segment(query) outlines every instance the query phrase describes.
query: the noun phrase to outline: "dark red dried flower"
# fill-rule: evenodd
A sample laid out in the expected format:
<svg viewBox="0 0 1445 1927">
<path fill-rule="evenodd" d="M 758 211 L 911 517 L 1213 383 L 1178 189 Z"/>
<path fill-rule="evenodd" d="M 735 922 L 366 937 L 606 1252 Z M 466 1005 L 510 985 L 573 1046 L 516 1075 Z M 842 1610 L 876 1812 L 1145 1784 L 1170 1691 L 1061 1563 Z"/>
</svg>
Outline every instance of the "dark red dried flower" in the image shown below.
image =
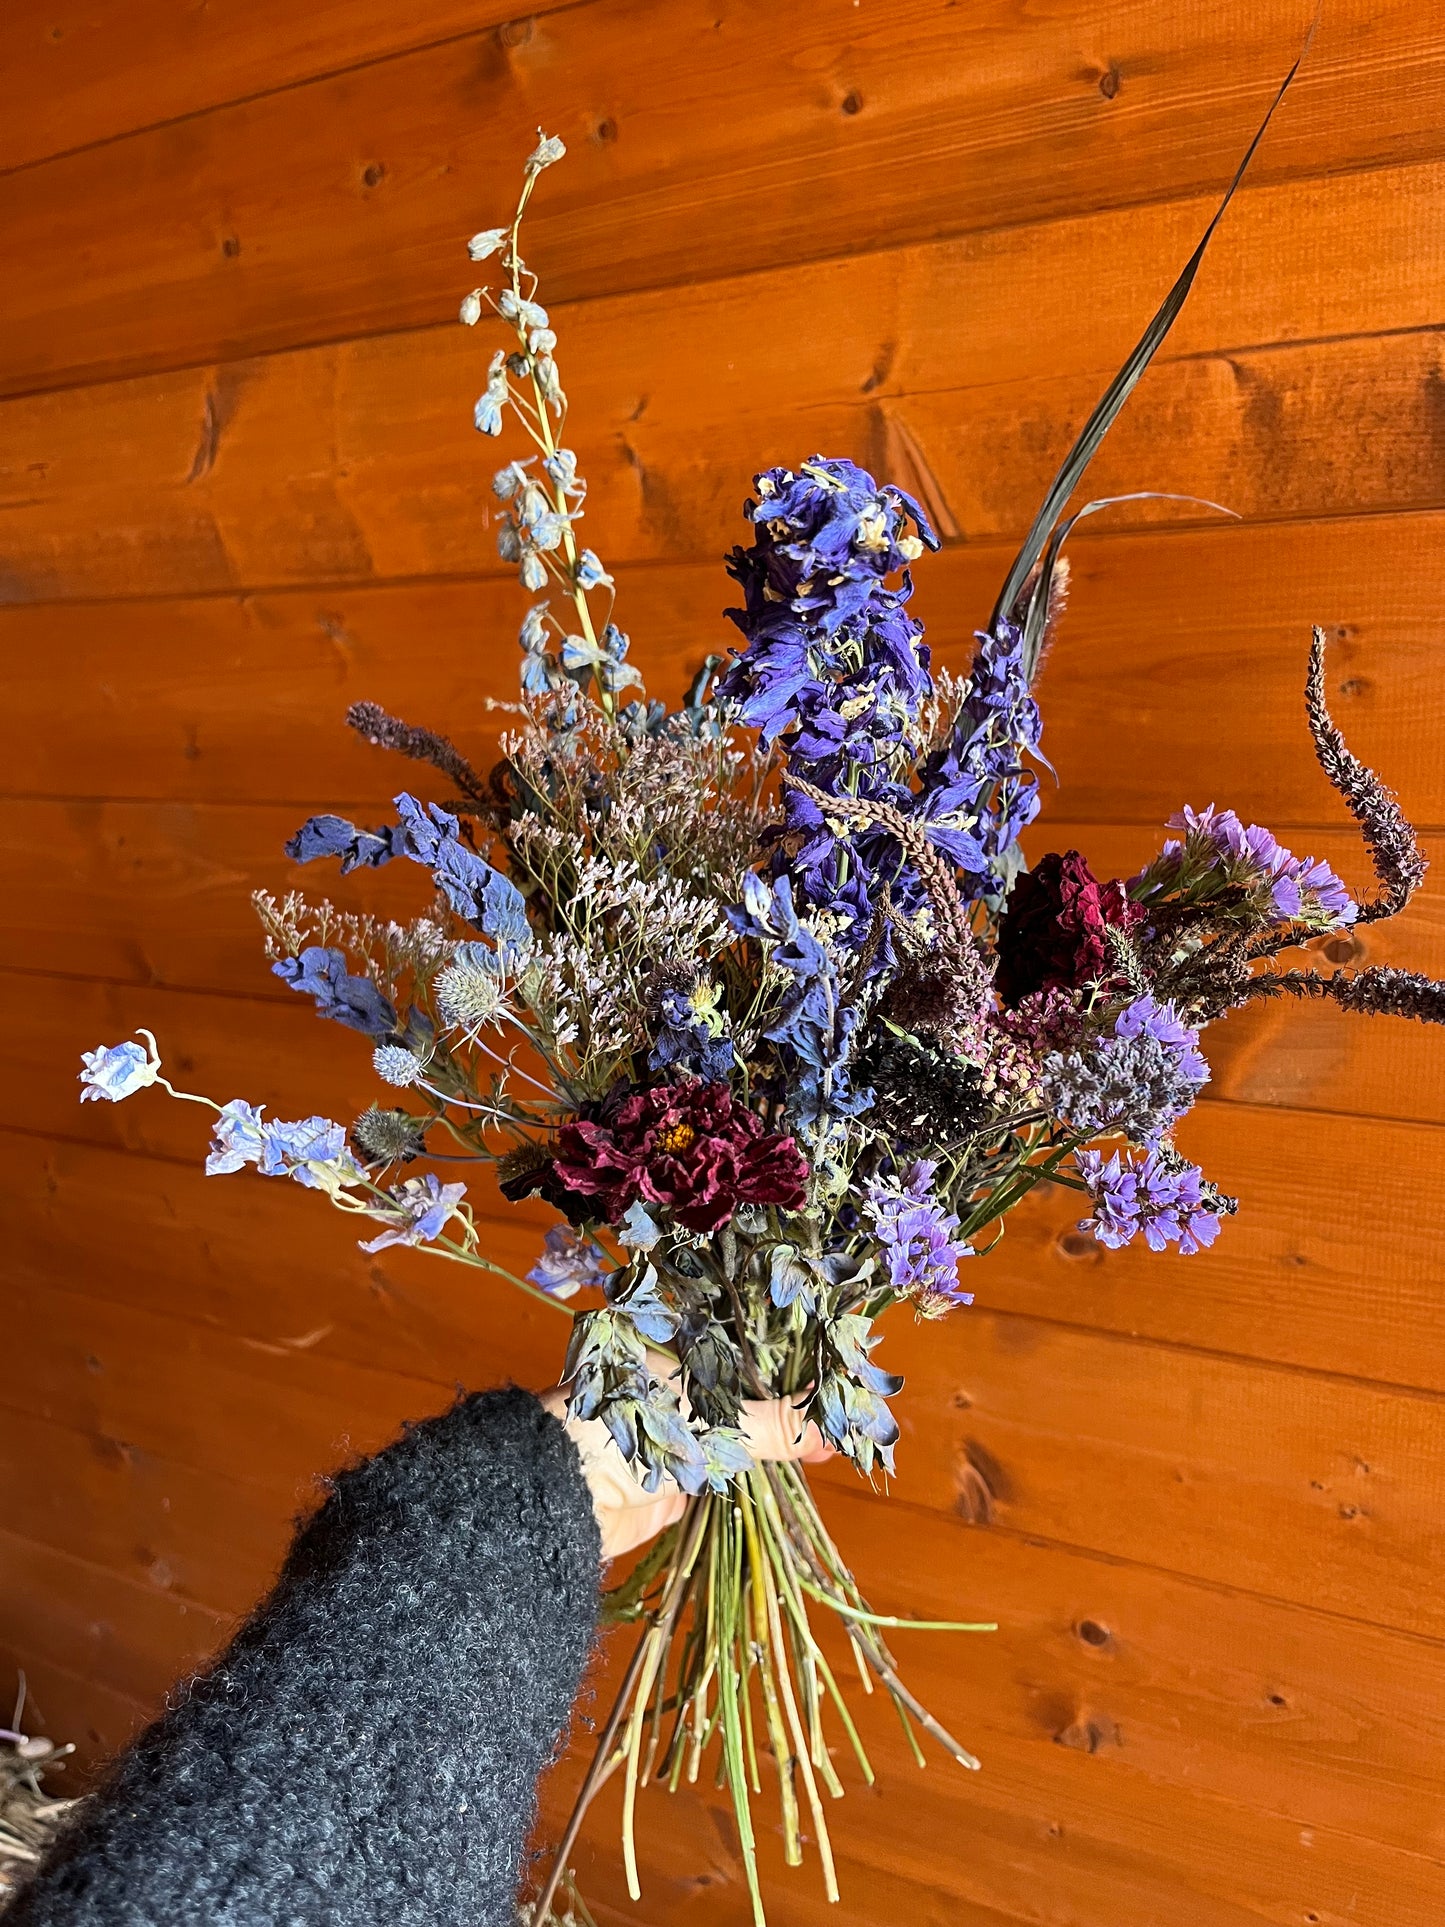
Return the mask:
<svg viewBox="0 0 1445 1927">
<path fill-rule="evenodd" d="M 604 1102 L 595 1117 L 580 1117 L 561 1128 L 551 1172 L 567 1191 L 590 1198 L 595 1215 L 615 1225 L 634 1202 L 662 1206 L 685 1228 L 709 1234 L 724 1225 L 739 1203 L 775 1204 L 791 1210 L 804 1203 L 807 1163 L 794 1137 L 768 1133 L 757 1115 L 735 1103 L 731 1089 L 722 1083 L 683 1082 L 675 1085 L 626 1090 Z"/>
<path fill-rule="evenodd" d="M 1070 989 L 1112 975 L 1106 932 L 1111 926 L 1126 934 L 1137 925 L 1142 912 L 1128 900 L 1122 881 L 1099 882 L 1079 851 L 1046 854 L 1034 869 L 1018 877 L 999 927 L 995 985 L 1005 1004 L 1014 1005 L 1032 992 L 1054 988 Z"/>
</svg>

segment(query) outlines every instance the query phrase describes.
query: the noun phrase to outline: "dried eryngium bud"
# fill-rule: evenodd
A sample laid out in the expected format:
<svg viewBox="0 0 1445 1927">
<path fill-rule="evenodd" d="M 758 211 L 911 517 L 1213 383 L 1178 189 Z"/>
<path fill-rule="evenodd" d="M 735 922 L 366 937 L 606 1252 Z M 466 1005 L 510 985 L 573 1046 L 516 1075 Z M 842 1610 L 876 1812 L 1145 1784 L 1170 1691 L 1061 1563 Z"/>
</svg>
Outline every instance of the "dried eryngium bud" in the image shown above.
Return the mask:
<svg viewBox="0 0 1445 1927">
<path fill-rule="evenodd" d="M 409 1162 L 422 1152 L 429 1119 L 412 1115 L 400 1109 L 384 1109 L 373 1105 L 354 1121 L 351 1130 L 352 1140 L 369 1162 Z"/>
</svg>

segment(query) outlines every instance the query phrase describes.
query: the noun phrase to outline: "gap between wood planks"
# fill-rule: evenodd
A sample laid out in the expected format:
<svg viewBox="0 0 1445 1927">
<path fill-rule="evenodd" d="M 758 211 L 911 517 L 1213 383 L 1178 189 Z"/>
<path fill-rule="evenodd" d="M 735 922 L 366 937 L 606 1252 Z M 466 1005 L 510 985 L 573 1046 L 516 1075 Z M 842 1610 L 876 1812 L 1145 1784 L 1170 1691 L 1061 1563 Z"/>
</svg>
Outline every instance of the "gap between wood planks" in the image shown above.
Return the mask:
<svg viewBox="0 0 1445 1927">
<path fill-rule="evenodd" d="M 1402 75 L 1419 78 L 1418 71 L 1432 59 L 1432 45 L 1413 30 L 1409 14 L 1396 7 L 1394 12 L 1373 20 L 1379 47 L 1383 48 L 1373 60 L 1359 60 L 1357 48 L 1347 48 L 1343 54 L 1338 54 L 1325 42 L 1314 50 L 1314 62 L 1305 68 L 1300 83 L 1307 109 L 1312 103 L 1318 109 L 1322 104 L 1318 96 L 1341 84 L 1341 74 L 1345 79 L 1345 88 L 1353 86 L 1356 91 L 1367 81 L 1374 81 L 1377 93 L 1382 80 L 1388 92 L 1392 84 L 1399 90 Z M 1222 51 L 1216 42 L 1207 39 L 1201 44 L 1185 49 L 1185 58 L 1191 54 L 1196 57 L 1191 72 L 1195 81 L 1195 93 L 1183 86 L 1180 99 L 1174 102 L 1156 100 L 1147 89 L 1137 104 L 1133 101 L 1133 91 L 1129 91 L 1129 107 L 1134 114 L 1142 114 L 1148 130 L 1160 125 L 1173 113 L 1170 124 L 1178 128 L 1175 144 L 1188 148 L 1197 141 L 1201 123 L 1211 125 L 1217 120 L 1221 101 L 1234 102 L 1246 93 L 1252 99 L 1253 87 L 1242 87 L 1230 77 L 1231 71 L 1226 61 L 1222 68 Z M 1304 164 L 1291 167 L 1280 164 L 1259 178 L 1270 181 L 1311 181 L 1357 173 L 1370 173 L 1382 166 L 1400 165 L 1402 159 L 1407 163 L 1422 158 L 1437 158 L 1437 144 L 1430 128 L 1430 139 L 1426 139 L 1426 127 L 1403 122 L 1393 135 L 1393 148 L 1386 155 L 1378 145 L 1351 151 L 1351 159 L 1321 166 L 1319 161 L 1306 158 Z M 1036 33 L 1033 39 L 1016 33 L 1011 40 L 1004 36 L 1015 67 L 1019 66 L 1019 58 L 1027 58 L 1032 49 L 1037 60 L 1045 60 L 1048 67 L 1048 87 L 1055 92 L 1065 89 L 1065 99 L 1054 103 L 1057 119 L 1060 106 L 1066 110 L 1088 106 L 1091 95 L 1089 90 L 1090 72 L 1089 66 L 1077 72 L 1077 66 L 1069 67 L 1069 48 L 1056 48 L 1044 33 L 1042 48 L 1035 48 Z M 819 109 L 828 106 L 828 102 L 814 90 L 810 92 L 798 82 L 798 77 L 785 68 L 777 83 L 781 104 L 790 104 L 796 95 L 796 112 L 808 120 L 803 132 L 812 145 L 817 147 L 823 158 L 834 158 L 827 138 L 821 131 L 827 124 L 836 136 L 836 129 L 826 114 L 819 120 Z M 845 50 L 854 57 L 854 66 L 869 67 L 869 62 L 883 62 L 879 69 L 882 98 L 893 117 L 882 120 L 879 133 L 871 133 L 871 140 L 876 149 L 881 140 L 885 145 L 905 145 L 910 134 L 917 146 L 917 129 L 910 127 L 905 116 L 900 120 L 900 103 L 890 99 L 887 87 L 893 72 L 867 42 L 863 42 L 863 51 L 849 43 Z M 1124 171 L 1114 200 L 1101 205 L 1110 208 L 1135 208 L 1169 198 L 1168 188 L 1162 196 L 1156 190 L 1159 168 L 1143 172 L 1135 167 L 1133 180 L 1128 170 Z M 1075 126 L 1071 120 L 1066 130 L 1074 146 L 1086 146 L 1090 139 L 1115 139 L 1111 120 L 1096 124 L 1084 120 L 1075 114 L 1072 118 L 1080 124 Z M 708 274 L 706 264 L 696 264 L 693 272 L 679 272 L 673 277 L 665 272 L 648 277 L 645 269 L 633 276 L 631 285 L 656 285 L 660 288 L 687 282 L 695 283 Z M 1301 136 L 1306 142 L 1306 157 L 1315 152 L 1310 145 L 1311 118 L 1301 119 L 1297 116 L 1298 123 L 1288 123 L 1281 149 L 1281 137 L 1276 137 L 1272 153 L 1295 152 Z M 1017 121 L 1021 112 L 1014 96 L 1027 99 L 1027 89 L 1023 89 L 1023 79 L 1010 70 L 1010 76 L 999 84 L 1006 95 L 1004 119 Z M 856 256 L 879 251 L 879 247 L 892 246 L 892 235 L 887 225 L 875 222 L 878 238 L 872 237 L 865 223 L 861 229 L 861 241 L 850 252 Z M 578 59 L 585 60 L 589 56 L 604 63 L 599 79 L 606 83 L 605 51 L 600 57 L 598 50 L 607 46 L 607 21 L 601 21 L 591 37 L 595 45 L 588 43 L 578 50 Z M 1129 64 L 1134 81 L 1146 73 L 1155 73 L 1146 56 L 1146 50 L 1152 46 L 1152 25 L 1145 23 L 1139 30 L 1144 36 L 1143 48 L 1134 53 Z M 998 211 L 1004 213 L 1004 218 L 990 221 L 985 215 L 970 229 L 962 229 L 976 233 L 993 233 L 1018 224 L 1013 219 L 1013 208 L 1008 208 L 1008 202 L 1004 202 Z M 796 245 L 789 245 L 778 252 L 778 242 L 774 236 L 752 251 L 754 260 L 787 260 L 796 256 Z M 645 172 L 635 177 L 624 168 L 622 175 L 622 193 L 630 192 L 635 201 L 651 180 L 651 173 Z M 1057 214 L 1071 212 L 1074 202 L 1051 197 L 1035 189 L 1029 203 L 1051 208 Z M 934 217 L 933 224 L 922 227 L 923 234 L 954 230 L 949 223 L 957 219 L 955 202 L 946 202 L 946 213 L 942 219 Z M 1198 182 L 1201 173 L 1207 188 L 1212 178 L 1212 162 L 1206 162 L 1203 155 L 1188 161 Z M 385 328 L 370 328 L 364 320 L 344 339 L 365 339 L 371 335 L 391 330 L 391 324 Z M 566 118 L 578 110 L 578 101 L 566 94 L 557 103 L 557 108 Z M 1079 166 L 1079 157 L 1068 152 L 1062 165 L 1066 186 L 1072 178 L 1068 168 Z M 593 4 L 569 11 L 585 20 L 603 4 L 603 0 L 593 0 Z M 922 13 L 919 17 L 919 31 L 934 31 L 937 22 Z M 1281 19 L 1275 22 L 1274 15 L 1266 25 L 1266 39 L 1270 39 L 1270 34 L 1276 25 L 1283 31 L 1283 22 L 1288 17 L 1281 9 Z M 156 366 L 193 366 L 193 360 L 171 358 L 170 362 L 155 361 Z M 1330 23 L 1342 29 L 1354 24 L 1354 11 L 1351 7 L 1349 19 L 1336 19 Z M 847 154 L 855 154 L 851 161 L 845 156 L 846 163 L 856 170 L 864 164 L 851 147 Z M 654 250 L 651 265 L 654 269 L 665 261 L 665 256 Z M 435 84 L 442 85 L 454 77 L 447 70 L 447 75 L 435 74 Z M 399 127 L 393 130 L 394 139 L 407 139 L 407 128 Z M 76 373 L 80 365 L 74 362 L 65 370 L 57 370 L 60 375 Z M 1068 90 L 1082 83 L 1086 91 L 1077 96 Z M 410 56 L 387 56 L 390 63 L 400 58 L 425 58 L 415 53 Z M 92 368 L 111 365 L 92 358 Z M 825 251 L 823 261 L 841 257 Z M 1208 67 L 1208 75 L 1198 76 L 1198 67 Z M 1200 97 L 1208 103 L 1208 113 L 1200 108 Z M 1091 188 L 1097 175 L 1095 170 L 1088 174 Z M 386 311 L 392 314 L 399 312 L 394 302 Z M 678 189 L 678 198 L 686 198 L 686 189 Z M 75 385 L 75 383 L 61 380 L 53 385 Z M 126 139 L 146 139 L 141 135 L 132 135 Z M 1016 80 L 1018 85 L 1013 92 L 1007 92 Z M 1100 209 L 1100 202 L 1095 199 L 1091 206 Z M 323 318 L 312 316 L 312 326 Z M 44 366 L 44 356 L 40 356 L 37 366 Z M 644 151 L 641 164 L 647 164 L 647 155 Z M 448 166 L 442 166 L 441 173 L 451 172 Z M 362 303 L 359 310 L 363 315 L 367 303 Z M 972 152 L 965 147 L 965 158 L 969 158 Z M 805 50 L 808 41 L 804 39 L 800 50 Z M 183 337 L 176 335 L 177 348 Z M 50 385 L 49 377 L 39 385 Z M 327 84 L 314 81 L 314 87 Z M 1260 47 L 1260 58 L 1267 58 Z M 213 114 L 226 110 L 207 110 Z M 134 354 L 130 360 L 139 365 Z M 894 127 L 894 121 L 900 121 L 900 127 Z M 948 50 L 952 51 L 952 42 L 948 42 Z M 1052 179 L 1052 175 L 1044 175 L 1044 179 Z M 692 39 L 687 45 L 692 51 Z M 825 94 L 832 83 L 828 81 Z M 39 387 L 26 391 L 40 391 Z M 316 179 L 321 180 L 323 175 L 316 175 Z M 1018 145 L 1016 136 L 1012 145 Z M 663 19 L 667 19 L 667 13 L 662 14 Z M 839 19 L 846 19 L 846 12 Z M 1199 88 L 1205 89 L 1200 96 Z M 1293 32 L 1289 37 L 1293 43 Z M 1012 25 L 1006 21 L 1006 28 Z M 1215 69 L 1222 71 L 1223 77 Z M 222 180 L 225 172 L 222 167 Z M 954 121 L 960 117 L 956 114 Z"/>
<path fill-rule="evenodd" d="M 457 324 L 450 314 L 445 321 L 401 322 L 319 335 L 222 354 L 197 354 L 109 373 L 78 370 L 74 379 L 61 378 L 0 390 L 0 407 L 52 394 L 77 393 L 204 368 L 220 368 L 407 336 L 437 336 L 453 332 Z M 887 240 L 806 259 L 802 266 L 821 269 L 842 260 L 863 260 L 950 245 L 969 238 L 1046 231 L 1059 225 L 1126 215 L 1139 209 L 1181 207 L 1202 199 L 1197 189 L 1111 201 L 1037 220 L 1020 219 L 922 233 L 901 244 Z M 1221 347 L 1157 353 L 1152 368 L 1239 355 L 1324 347 L 1445 331 L 1445 322 L 1237 341 Z M 773 281 L 796 272 L 794 265 L 765 262 L 753 267 L 683 275 L 556 302 L 554 312 L 563 324 L 588 306 L 683 288 L 705 291 L 711 287 Z M 1241 191 L 1241 201 L 1288 186 L 1439 167 L 1441 154 L 1404 161 L 1389 157 L 1357 166 L 1284 171 Z M 889 401 L 961 392 L 984 392 L 1016 378 L 1004 378 L 1000 383 L 980 382 L 958 391 L 933 384 L 887 390 Z M 573 0 L 558 11 L 599 4 L 604 0 Z M 1103 531 L 1091 529 L 1074 540 L 1098 540 Z M 1398 511 L 1362 510 L 1366 514 Z"/>
<path fill-rule="evenodd" d="M 229 602 L 242 603 L 259 598 L 309 598 L 444 587 L 489 587 L 515 581 L 515 570 L 500 567 L 496 570 L 477 570 L 280 580 L 138 592 L 27 597 L 23 600 L 0 601 L 0 626 L 8 614 L 32 610 Z M 1367 505 L 1347 512 L 1255 515 L 1232 522 L 1231 527 L 1267 530 L 1338 526 L 1344 535 L 1354 524 L 1439 519 L 1445 523 L 1445 504 L 1398 505 Z M 1103 521 L 1093 520 L 1069 539 L 1069 553 L 1087 553 L 1130 541 L 1184 540 L 1213 529 L 1215 523 L 1180 517 L 1171 521 L 1108 527 Z M 694 555 L 660 554 L 632 556 L 622 566 L 628 576 L 705 568 L 719 577 L 719 597 L 730 594 L 717 557 L 711 552 Z M 1017 547 L 1016 540 L 992 536 L 972 540 L 965 536 L 944 541 L 944 549 L 967 549 L 973 557 L 996 551 L 1005 568 Z M 1240 349 L 1179 356 L 1176 361 L 1219 359 L 1221 353 L 1260 351 Z M 1445 331 L 1445 322 L 1437 328 L 1382 332 L 1418 335 Z M 1172 358 L 1159 356 L 1156 365 L 1169 366 Z M 1289 349 L 1294 342 L 1269 345 Z M 116 795 L 99 800 L 130 800 Z M 0 397 L 0 410 L 10 397 Z"/>
</svg>

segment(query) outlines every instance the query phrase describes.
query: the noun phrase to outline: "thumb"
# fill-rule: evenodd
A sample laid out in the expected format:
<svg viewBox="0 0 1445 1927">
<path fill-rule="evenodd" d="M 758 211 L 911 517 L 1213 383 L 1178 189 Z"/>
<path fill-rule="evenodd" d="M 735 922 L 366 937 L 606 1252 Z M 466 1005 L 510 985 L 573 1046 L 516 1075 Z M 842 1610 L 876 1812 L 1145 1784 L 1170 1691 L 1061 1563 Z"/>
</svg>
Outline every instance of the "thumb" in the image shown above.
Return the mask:
<svg viewBox="0 0 1445 1927">
<path fill-rule="evenodd" d="M 756 1400 L 744 1401 L 739 1424 L 749 1449 L 757 1460 L 820 1462 L 832 1456 L 832 1452 L 815 1423 L 803 1419 L 799 1401 L 786 1397 L 768 1401 Z"/>
</svg>

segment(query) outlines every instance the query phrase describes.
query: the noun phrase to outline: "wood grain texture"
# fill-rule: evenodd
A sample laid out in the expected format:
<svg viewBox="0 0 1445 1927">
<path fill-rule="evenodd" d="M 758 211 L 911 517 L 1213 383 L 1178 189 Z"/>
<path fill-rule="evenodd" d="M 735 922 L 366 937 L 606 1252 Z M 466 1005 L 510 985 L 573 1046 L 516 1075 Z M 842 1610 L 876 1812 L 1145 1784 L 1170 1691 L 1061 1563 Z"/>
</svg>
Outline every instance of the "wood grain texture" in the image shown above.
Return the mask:
<svg viewBox="0 0 1445 1927">
<path fill-rule="evenodd" d="M 960 669 L 1052 466 L 1193 243 L 1305 23 L 1279 0 L 1187 10 L 1155 0 L 980 6 L 585 0 L 509 20 L 492 0 L 201 7 L 16 4 L 0 28 L 0 227 L 12 272 L 0 348 L 0 637 L 9 703 L 0 795 L 0 959 L 10 1021 L 0 1104 L 8 1367 L 0 1379 L 0 1688 L 24 1664 L 43 1724 L 95 1763 L 264 1587 L 325 1472 L 471 1384 L 554 1375 L 566 1325 L 495 1279 L 405 1252 L 362 1255 L 349 1227 L 294 1185 L 204 1177 L 205 1117 L 161 1100 L 77 1106 L 77 1052 L 149 1024 L 182 1085 L 345 1118 L 376 1094 L 365 1048 L 267 975 L 246 894 L 291 883 L 410 915 L 428 894 L 414 865 L 349 880 L 286 864 L 282 838 L 315 808 L 375 819 L 428 774 L 349 738 L 340 716 L 360 696 L 443 727 L 485 762 L 514 676 L 521 595 L 496 560 L 487 488 L 497 455 L 466 427 L 488 345 L 450 322 L 471 273 L 459 242 L 498 213 L 539 119 L 574 150 L 539 193 L 533 252 L 558 322 L 593 543 L 620 574 L 619 614 L 658 695 L 731 637 L 721 559 L 758 466 L 836 450 L 921 493 L 947 536 L 917 584 L 936 659 Z M 1000 1620 L 990 1639 L 898 1636 L 918 1686 L 986 1762 L 981 1776 L 913 1768 L 876 1704 L 863 1714 L 882 1778 L 836 1811 L 844 1904 L 762 1843 L 776 1921 L 791 1927 L 1436 1927 L 1445 1909 L 1445 1610 L 1439 1604 L 1445 1405 L 1440 1183 L 1445 1044 L 1437 1033 L 1293 1007 L 1245 1011 L 1209 1033 L 1213 1080 L 1180 1140 L 1242 1204 L 1207 1257 L 1106 1253 L 1079 1233 L 1073 1194 L 1036 1195 L 973 1280 L 979 1305 L 939 1327 L 893 1321 L 884 1354 L 906 1374 L 899 1478 L 886 1496 L 831 1468 L 822 1499 L 864 1583 L 887 1609 Z M 1398 0 L 1339 0 L 1227 220 L 1182 320 L 1097 464 L 1097 491 L 1173 488 L 1226 501 L 1243 519 L 1134 503 L 1075 543 L 1071 610 L 1042 682 L 1052 786 L 1029 851 L 1078 846 L 1104 876 L 1134 870 L 1181 801 L 1228 803 L 1365 884 L 1360 846 L 1313 762 L 1300 700 L 1309 623 L 1328 625 L 1330 697 L 1351 740 L 1443 847 L 1445 60 L 1431 12 Z M 604 1802 L 580 1849 L 600 1927 L 734 1927 L 740 1869 L 713 1790 L 648 1799 L 640 1907 L 622 1893 L 613 1808 Z M 1321 952 L 1445 973 L 1444 887 L 1433 873 L 1411 915 Z M 548 1214 L 509 1210 L 486 1181 L 473 1186 L 487 1251 L 516 1271 L 532 1263 Z M 579 1742 L 543 1793 L 554 1824 L 583 1764 Z"/>
<path fill-rule="evenodd" d="M 304 9 L 272 0 L 210 0 L 201 8 L 166 0 L 140 7 L 127 0 L 89 0 L 83 7 L 60 0 L 13 0 L 0 17 L 0 172 L 234 102 L 509 21 L 508 0 L 427 0 L 404 9 L 356 0 L 320 0 Z M 548 0 L 531 0 L 533 15 L 549 11 Z"/>
<path fill-rule="evenodd" d="M 845 0 L 824 0 L 791 14 L 784 43 L 763 0 L 704 7 L 695 0 L 596 0 L 59 158 L 11 178 L 0 243 L 29 266 L 0 335 L 0 362 L 10 391 L 437 321 L 456 304 L 465 235 L 509 212 L 513 173 L 541 118 L 573 146 L 574 166 L 539 202 L 528 251 L 556 300 L 887 246 L 906 230 L 927 237 L 1223 185 L 1301 40 L 1299 13 L 1281 0 L 1233 0 L 1182 22 L 1164 2 L 1023 17 L 1001 0 L 965 13 L 941 0 L 906 0 L 877 22 Z M 1260 167 L 1264 176 L 1441 156 L 1438 110 L 1445 80 L 1438 38 L 1409 0 L 1344 0 L 1322 26 L 1305 73 Z M 770 47 L 766 86 L 758 88 L 758 47 Z"/>
<path fill-rule="evenodd" d="M 1177 271 L 1210 212 L 1198 198 L 660 293 L 586 302 L 559 317 L 572 437 L 590 482 L 589 516 L 610 562 L 714 557 L 738 537 L 740 503 L 758 466 L 845 444 L 917 489 L 947 534 L 975 542 L 1020 531 L 1069 439 Z M 24 398 L 0 406 L 3 601 L 189 593 L 498 570 L 487 506 L 495 454 L 466 425 L 490 346 L 457 325 Z M 1430 165 L 1252 190 L 1241 197 L 1185 321 L 1107 443 L 1098 482 L 1206 495 L 1247 516 L 1296 517 L 1437 504 L 1442 263 L 1445 259 L 1445 168 Z M 1115 511 L 1111 528 L 1205 512 L 1138 502 Z M 755 327 L 758 311 L 807 318 L 807 329 Z M 1327 265 L 1350 258 L 1348 300 Z M 959 333 L 959 313 L 984 316 L 977 332 Z M 1073 290 L 1091 285 L 1083 315 Z M 1130 260 L 1129 275 L 1099 265 Z"/>
<path fill-rule="evenodd" d="M 1445 826 L 1445 768 L 1434 744 L 1445 717 L 1438 670 L 1445 569 L 1445 516 L 1343 518 L 1286 528 L 1233 525 L 1074 543 L 1070 606 L 1043 680 L 1046 749 L 1062 780 L 1045 788 L 1043 833 L 1053 821 L 1164 823 L 1193 785 L 1278 828 L 1340 821 L 1340 805 L 1319 774 L 1303 717 L 1303 668 L 1311 620 L 1329 625 L 1329 699 L 1356 752 L 1384 772 L 1418 823 Z M 341 726 L 347 705 L 362 697 L 448 730 L 480 766 L 494 755 L 500 718 L 487 716 L 482 698 L 512 694 L 520 596 L 510 580 L 469 580 L 376 588 L 0 609 L 12 735 L 0 796 L 219 803 L 286 802 L 300 818 L 317 806 L 381 812 L 404 783 L 426 781 L 426 770 L 370 748 Z M 618 609 L 653 692 L 672 699 L 709 650 L 726 651 L 737 632 L 720 617 L 733 587 L 718 560 L 635 569 L 622 580 Z M 1012 555 L 1003 544 L 954 545 L 921 567 L 915 601 L 937 661 L 962 671 Z M 71 672 L 62 728 L 58 731 L 51 650 L 62 652 Z"/>
</svg>

